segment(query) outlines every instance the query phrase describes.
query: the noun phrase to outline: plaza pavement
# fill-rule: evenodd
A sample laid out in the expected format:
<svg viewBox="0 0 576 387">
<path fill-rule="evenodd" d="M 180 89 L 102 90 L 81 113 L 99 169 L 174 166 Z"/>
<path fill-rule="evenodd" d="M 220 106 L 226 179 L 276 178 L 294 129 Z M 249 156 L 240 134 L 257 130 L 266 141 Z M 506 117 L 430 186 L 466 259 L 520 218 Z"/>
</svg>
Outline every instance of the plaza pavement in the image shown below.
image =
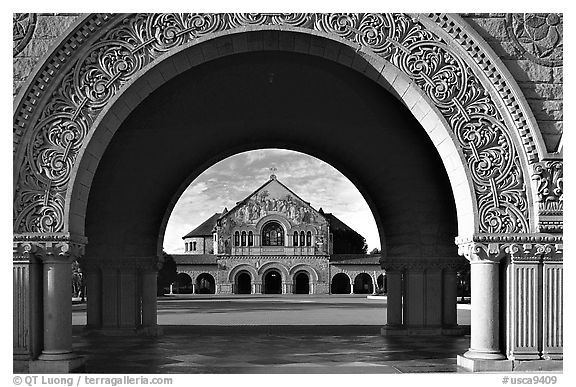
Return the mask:
<svg viewBox="0 0 576 387">
<path fill-rule="evenodd" d="M 317 374 L 336 373 L 368 373 L 463 372 L 457 367 L 455 355 L 467 351 L 469 344 L 469 336 L 445 337 L 393 337 L 380 335 L 380 329 L 386 322 L 386 297 L 368 299 L 366 295 L 320 296 L 296 295 L 272 296 L 267 295 L 228 296 L 177 295 L 158 298 L 158 320 L 164 334 L 158 337 L 131 336 L 122 338 L 89 334 L 83 329 L 86 321 L 85 304 L 73 305 L 74 350 L 86 359 L 85 373 L 215 373 L 221 374 L 262 373 L 313 373 Z M 469 324 L 470 311 L 468 306 L 458 308 L 458 320 L 460 324 Z"/>
</svg>

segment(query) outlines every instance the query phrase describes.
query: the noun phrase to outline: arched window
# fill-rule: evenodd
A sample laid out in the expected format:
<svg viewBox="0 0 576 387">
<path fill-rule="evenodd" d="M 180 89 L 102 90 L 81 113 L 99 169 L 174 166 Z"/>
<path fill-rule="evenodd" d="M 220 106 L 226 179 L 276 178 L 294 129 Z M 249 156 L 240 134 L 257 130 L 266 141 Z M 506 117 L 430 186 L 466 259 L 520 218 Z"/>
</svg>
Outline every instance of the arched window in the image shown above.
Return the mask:
<svg viewBox="0 0 576 387">
<path fill-rule="evenodd" d="M 242 246 L 246 246 L 247 241 L 246 240 L 246 232 L 244 231 L 242 231 L 241 238 L 241 244 Z"/>
<path fill-rule="evenodd" d="M 270 222 L 263 227 L 262 234 L 262 246 L 284 246 L 284 231 L 278 222 Z"/>
<path fill-rule="evenodd" d="M 197 242 L 192 242 L 192 250 L 195 251 L 196 251 L 197 246 Z"/>
<path fill-rule="evenodd" d="M 185 250 L 187 253 L 188 249 L 188 242 L 185 242 Z"/>
<path fill-rule="evenodd" d="M 293 238 L 293 246 L 298 246 L 298 232 L 296 231 L 294 231 Z"/>
<path fill-rule="evenodd" d="M 234 240 L 234 244 L 235 246 L 239 246 L 240 242 L 240 235 L 238 231 L 235 232 Z"/>
<path fill-rule="evenodd" d="M 311 231 L 308 231 L 306 235 L 306 246 L 311 246 L 312 244 L 312 235 Z"/>
<path fill-rule="evenodd" d="M 248 246 L 253 246 L 253 232 L 251 231 L 249 231 L 248 236 Z"/>
<path fill-rule="evenodd" d="M 305 235 L 304 231 L 301 231 L 300 234 L 300 246 L 305 246 Z"/>
</svg>

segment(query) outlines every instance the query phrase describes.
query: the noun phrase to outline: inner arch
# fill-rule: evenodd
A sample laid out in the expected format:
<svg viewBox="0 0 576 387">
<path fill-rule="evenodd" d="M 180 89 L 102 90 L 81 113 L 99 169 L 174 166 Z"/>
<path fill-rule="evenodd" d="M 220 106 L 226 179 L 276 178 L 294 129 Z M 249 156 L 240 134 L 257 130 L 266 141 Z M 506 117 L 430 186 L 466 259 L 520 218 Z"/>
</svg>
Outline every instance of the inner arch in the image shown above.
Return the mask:
<svg viewBox="0 0 576 387">
<path fill-rule="evenodd" d="M 453 240 L 457 233 L 456 211 L 449 181 L 438 152 L 410 111 L 382 87 L 349 68 L 321 58 L 295 53 L 269 51 L 234 55 L 218 59 L 186 71 L 160 87 L 134 109 L 112 138 L 96 171 L 89 197 L 86 222 L 86 234 L 90 240 L 86 256 L 155 256 L 158 252 L 158 237 L 161 233 L 166 207 L 187 179 L 193 179 L 211 164 L 229 155 L 245 150 L 270 147 L 294 149 L 325 160 L 351 178 L 367 199 L 381 230 L 389 256 L 454 256 L 456 252 Z"/>
</svg>

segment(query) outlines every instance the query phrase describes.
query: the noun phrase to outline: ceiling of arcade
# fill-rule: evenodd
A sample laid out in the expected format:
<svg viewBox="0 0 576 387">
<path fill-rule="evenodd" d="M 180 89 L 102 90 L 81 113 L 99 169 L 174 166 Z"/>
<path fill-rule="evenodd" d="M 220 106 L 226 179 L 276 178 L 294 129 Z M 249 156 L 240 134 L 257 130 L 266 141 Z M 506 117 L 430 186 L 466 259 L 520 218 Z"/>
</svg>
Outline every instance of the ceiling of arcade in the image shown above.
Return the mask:
<svg viewBox="0 0 576 387">
<path fill-rule="evenodd" d="M 326 60 L 296 53 L 262 52 L 225 57 L 194 68 L 166 83 L 139 105 L 121 126 L 107 148 L 94 179 L 88 204 L 86 235 L 91 239 L 86 252 L 90 256 L 92 249 L 105 249 L 110 256 L 121 251 L 131 255 L 154 251 L 166 204 L 192 170 L 199 174 L 208 166 L 205 162 L 251 148 L 284 147 L 313 155 L 326 161 L 348 176 L 370 196 L 372 210 L 379 214 L 389 254 L 438 256 L 455 255 L 456 212 L 449 182 L 435 148 L 408 110 L 389 93 L 353 70 Z M 129 246 L 130 240 L 139 242 Z"/>
<path fill-rule="evenodd" d="M 466 21 L 481 35 L 500 58 L 513 76 L 533 110 L 548 151 L 553 152 L 557 150 L 563 133 L 563 20 L 562 14 L 537 14 L 467 13 L 459 15 Z M 14 14 L 13 21 L 14 60 L 13 95 L 17 95 L 38 60 L 49 51 L 52 45 L 74 22 L 81 15 L 72 13 L 53 14 L 39 13 L 37 14 Z"/>
</svg>

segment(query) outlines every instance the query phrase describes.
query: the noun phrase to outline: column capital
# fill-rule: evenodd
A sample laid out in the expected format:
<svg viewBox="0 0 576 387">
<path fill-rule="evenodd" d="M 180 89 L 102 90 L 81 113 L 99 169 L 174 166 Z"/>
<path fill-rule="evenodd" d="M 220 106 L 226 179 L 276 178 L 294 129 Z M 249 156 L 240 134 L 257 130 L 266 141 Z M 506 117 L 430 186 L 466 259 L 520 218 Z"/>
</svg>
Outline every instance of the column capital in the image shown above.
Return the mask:
<svg viewBox="0 0 576 387">
<path fill-rule="evenodd" d="M 562 261 L 563 247 L 563 238 L 561 234 L 553 234 L 534 233 L 530 234 L 479 234 L 466 238 L 460 237 L 456 238 L 459 254 L 467 258 L 471 263 L 480 262 L 484 263 L 489 262 L 497 263 L 503 258 L 507 256 L 511 258 L 512 262 L 531 261 L 535 262 L 544 261 Z"/>
<path fill-rule="evenodd" d="M 505 251 L 502 244 L 495 243 L 470 242 L 466 243 L 458 244 L 458 251 L 459 255 L 463 256 L 471 262 L 469 263 L 498 263 L 505 255 Z"/>
<path fill-rule="evenodd" d="M 511 259 L 511 262 L 530 262 L 534 263 L 554 261 L 555 262 L 561 262 L 563 259 L 563 243 L 538 243 L 534 244 L 530 243 L 513 243 L 505 246 L 506 251 L 509 255 Z"/>
<path fill-rule="evenodd" d="M 15 261 L 29 260 L 36 258 L 44 262 L 61 263 L 67 263 L 80 258 L 84 255 L 85 247 L 87 240 L 85 237 L 75 236 L 63 233 L 61 234 L 15 234 L 13 242 L 13 256 Z"/>
</svg>

